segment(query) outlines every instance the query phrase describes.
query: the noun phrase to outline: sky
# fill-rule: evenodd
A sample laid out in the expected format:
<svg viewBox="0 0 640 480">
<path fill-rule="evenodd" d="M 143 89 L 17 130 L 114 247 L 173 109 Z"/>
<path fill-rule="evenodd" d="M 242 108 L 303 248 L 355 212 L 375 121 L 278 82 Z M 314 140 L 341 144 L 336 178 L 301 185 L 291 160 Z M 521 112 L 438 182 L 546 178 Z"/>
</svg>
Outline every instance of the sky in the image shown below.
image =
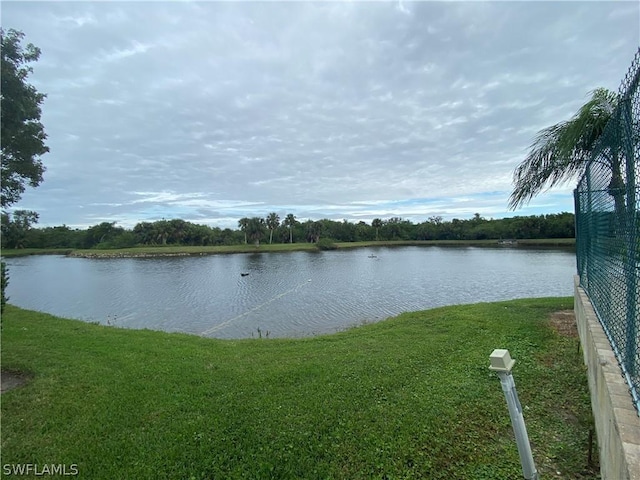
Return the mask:
<svg viewBox="0 0 640 480">
<path fill-rule="evenodd" d="M 211 226 L 237 228 L 239 218 L 293 213 L 300 221 L 325 218 L 355 222 L 398 217 L 417 223 L 434 216 L 464 219 L 478 213 L 487 219 L 573 211 L 572 191 L 576 182 L 547 191 L 516 211 L 507 210 L 514 168 L 523 160 L 538 130 L 570 118 L 598 86 L 617 91 L 640 44 L 640 2 L 575 2 L 571 1 L 415 2 L 399 1 L 287 2 L 202 1 L 68 2 L 3 1 L 0 7 L 1 28 L 19 30 L 43 52 L 28 81 L 47 96 L 41 110 L 50 152 L 41 158 L 46 167 L 42 185 L 28 189 L 14 208 L 38 211 L 41 226 L 67 225 L 78 229 L 109 221 L 130 229 L 138 222 L 177 218 Z"/>
</svg>

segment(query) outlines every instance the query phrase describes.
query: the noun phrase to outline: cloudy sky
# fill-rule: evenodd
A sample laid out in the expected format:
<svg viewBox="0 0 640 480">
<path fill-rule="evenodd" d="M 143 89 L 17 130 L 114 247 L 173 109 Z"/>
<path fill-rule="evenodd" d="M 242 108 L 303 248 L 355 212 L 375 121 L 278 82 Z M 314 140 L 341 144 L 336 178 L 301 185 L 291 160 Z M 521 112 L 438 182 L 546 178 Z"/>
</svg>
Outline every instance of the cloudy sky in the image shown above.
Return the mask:
<svg viewBox="0 0 640 480">
<path fill-rule="evenodd" d="M 62 224 L 83 228 L 108 220 L 129 228 L 141 221 L 178 218 L 213 226 L 236 228 L 240 217 L 294 213 L 299 220 L 327 218 L 354 221 L 399 216 L 417 223 L 435 215 L 467 219 L 477 212 L 488 218 L 572 211 L 571 185 L 543 194 L 515 213 L 506 210 L 513 170 L 524 157 L 537 130 L 569 118 L 599 85 L 617 91 L 640 44 L 640 2 L 357 2 L 1 2 L 1 27 L 20 30 L 43 52 L 29 81 L 47 96 L 41 117 L 48 135 L 45 180 L 37 189 L 29 189 L 16 208 L 37 210 L 42 227 Z"/>
</svg>

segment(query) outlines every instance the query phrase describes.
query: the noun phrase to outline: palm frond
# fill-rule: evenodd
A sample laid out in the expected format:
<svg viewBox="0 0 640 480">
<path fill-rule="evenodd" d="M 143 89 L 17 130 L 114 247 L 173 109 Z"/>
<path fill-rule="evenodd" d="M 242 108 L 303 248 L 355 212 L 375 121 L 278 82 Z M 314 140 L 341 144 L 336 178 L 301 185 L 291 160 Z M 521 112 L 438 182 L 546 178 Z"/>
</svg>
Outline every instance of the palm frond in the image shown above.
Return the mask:
<svg viewBox="0 0 640 480">
<path fill-rule="evenodd" d="M 541 130 L 530 148 L 529 154 L 516 168 L 513 175 L 514 187 L 509 199 L 509 209 L 515 209 L 527 203 L 536 195 L 549 188 L 562 184 L 584 172 L 596 142 L 601 136 L 617 105 L 617 94 L 602 88 L 592 91 L 592 98 L 569 120 Z"/>
</svg>

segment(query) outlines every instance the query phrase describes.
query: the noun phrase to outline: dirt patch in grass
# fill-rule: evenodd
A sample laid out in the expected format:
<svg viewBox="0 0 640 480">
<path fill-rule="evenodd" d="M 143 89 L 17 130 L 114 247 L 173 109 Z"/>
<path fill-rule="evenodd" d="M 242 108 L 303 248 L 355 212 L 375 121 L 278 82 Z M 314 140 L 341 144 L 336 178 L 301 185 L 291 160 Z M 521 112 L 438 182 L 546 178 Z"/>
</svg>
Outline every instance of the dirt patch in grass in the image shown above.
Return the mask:
<svg viewBox="0 0 640 480">
<path fill-rule="evenodd" d="M 17 371 L 3 369 L 0 371 L 1 383 L 0 394 L 10 390 L 21 386 L 27 383 L 31 380 L 31 375 L 26 373 Z"/>
<path fill-rule="evenodd" d="M 578 336 L 577 326 L 573 310 L 564 310 L 555 312 L 550 315 L 550 325 L 556 332 L 563 336 L 577 338 Z"/>
</svg>

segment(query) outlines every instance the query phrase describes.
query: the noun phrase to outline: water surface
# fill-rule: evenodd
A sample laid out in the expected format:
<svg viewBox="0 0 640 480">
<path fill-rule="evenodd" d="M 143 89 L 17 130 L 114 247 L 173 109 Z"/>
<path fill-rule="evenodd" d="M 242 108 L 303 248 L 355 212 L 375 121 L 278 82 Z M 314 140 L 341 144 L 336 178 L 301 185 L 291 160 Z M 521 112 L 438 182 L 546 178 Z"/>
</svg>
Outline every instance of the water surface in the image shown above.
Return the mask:
<svg viewBox="0 0 640 480">
<path fill-rule="evenodd" d="M 256 336 L 291 337 L 330 333 L 358 324 L 377 321 L 400 313 L 447 305 L 532 297 L 572 295 L 576 256 L 572 251 L 545 249 L 459 247 L 383 247 L 320 252 L 257 253 L 189 257 L 90 259 L 55 256 L 33 256 L 6 259 L 10 271 L 9 302 L 18 306 L 62 316 L 124 327 L 186 332 L 220 338 L 240 338 Z"/>
</svg>

